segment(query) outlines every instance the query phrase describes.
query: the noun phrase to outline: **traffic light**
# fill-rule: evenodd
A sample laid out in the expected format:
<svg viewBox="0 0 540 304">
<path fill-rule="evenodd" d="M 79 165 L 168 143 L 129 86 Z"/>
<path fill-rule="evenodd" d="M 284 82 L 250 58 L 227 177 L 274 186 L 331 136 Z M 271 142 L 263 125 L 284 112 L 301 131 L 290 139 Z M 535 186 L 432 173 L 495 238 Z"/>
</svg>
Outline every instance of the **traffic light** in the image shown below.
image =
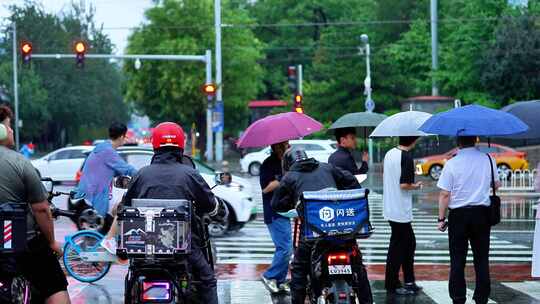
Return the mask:
<svg viewBox="0 0 540 304">
<path fill-rule="evenodd" d="M 287 74 L 288 76 L 288 83 L 289 87 L 294 94 L 296 94 L 298 90 L 298 83 L 297 70 L 296 66 L 288 66 Z"/>
<path fill-rule="evenodd" d="M 294 97 L 294 108 L 295 112 L 303 114 L 304 113 L 302 104 L 303 98 L 303 96 L 299 94 L 295 94 Z"/>
<path fill-rule="evenodd" d="M 29 42 L 23 42 L 21 45 L 21 55 L 23 64 L 27 64 L 30 62 L 31 58 L 32 48 L 32 44 Z"/>
<path fill-rule="evenodd" d="M 216 93 L 217 92 L 217 88 L 216 84 L 212 83 L 207 83 L 202 86 L 202 89 L 203 93 L 209 97 L 213 97 Z"/>
<path fill-rule="evenodd" d="M 86 44 L 82 41 L 77 41 L 74 46 L 74 50 L 76 54 L 76 63 L 77 67 L 82 68 L 84 67 L 84 64 L 85 54 L 87 50 L 87 48 Z"/>
</svg>

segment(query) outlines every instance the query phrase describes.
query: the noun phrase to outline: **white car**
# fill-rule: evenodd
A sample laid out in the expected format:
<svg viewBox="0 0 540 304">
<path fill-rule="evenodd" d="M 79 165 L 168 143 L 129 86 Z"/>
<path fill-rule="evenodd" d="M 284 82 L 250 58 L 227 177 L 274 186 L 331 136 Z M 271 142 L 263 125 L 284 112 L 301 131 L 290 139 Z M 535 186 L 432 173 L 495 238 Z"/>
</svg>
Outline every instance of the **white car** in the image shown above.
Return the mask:
<svg viewBox="0 0 540 304">
<path fill-rule="evenodd" d="M 337 145 L 335 141 L 329 140 L 292 140 L 288 142 L 291 146 L 304 148 L 308 156 L 312 157 L 321 162 L 328 162 L 328 159 L 331 154 L 336 151 Z M 260 167 L 263 162 L 271 153 L 270 147 L 267 147 L 259 151 L 247 154 L 240 161 L 241 168 L 242 172 L 246 172 L 253 176 L 258 176 L 260 173 Z"/>
<path fill-rule="evenodd" d="M 257 210 L 253 201 L 251 185 L 248 181 L 240 177 L 233 175 L 231 184 L 227 185 L 216 186 L 212 191 L 216 196 L 224 200 L 228 205 L 230 213 L 228 223 L 224 225 L 214 222 L 209 225 L 209 231 L 212 236 L 221 236 L 229 231 L 236 231 L 240 229 L 247 223 L 255 219 L 257 215 Z M 154 154 L 152 149 L 134 146 L 133 147 L 125 146 L 118 149 L 119 154 L 130 164 L 139 169 L 147 165 L 149 165 Z M 212 188 L 215 184 L 215 170 L 200 161 L 193 160 L 197 169 L 208 185 Z"/>
<path fill-rule="evenodd" d="M 65 181 L 75 181 L 77 172 L 80 168 L 84 161 L 87 153 L 93 150 L 94 146 L 72 146 L 70 147 L 62 148 L 48 154 L 41 158 L 32 161 L 33 166 L 40 172 L 41 176 L 49 177 L 56 181 L 62 182 Z"/>
</svg>

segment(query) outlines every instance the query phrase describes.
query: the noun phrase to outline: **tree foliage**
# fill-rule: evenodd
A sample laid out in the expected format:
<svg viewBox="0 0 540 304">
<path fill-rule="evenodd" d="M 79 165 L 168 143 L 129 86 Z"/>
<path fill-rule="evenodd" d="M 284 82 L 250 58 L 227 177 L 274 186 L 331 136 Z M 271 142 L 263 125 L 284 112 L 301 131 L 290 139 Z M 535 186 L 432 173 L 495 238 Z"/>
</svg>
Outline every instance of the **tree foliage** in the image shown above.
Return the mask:
<svg viewBox="0 0 540 304">
<path fill-rule="evenodd" d="M 20 116 L 23 121 L 21 132 L 21 139 L 42 143 L 51 143 L 56 146 L 72 142 L 79 142 L 87 138 L 88 131 L 97 130 L 105 130 L 112 121 L 127 121 L 129 116 L 122 97 L 121 84 L 122 79 L 117 66 L 106 61 L 86 59 L 84 70 L 77 68 L 74 61 L 46 60 L 34 58 L 29 66 L 24 66 L 19 62 L 19 84 Z M 18 42 L 26 40 L 32 42 L 34 53 L 73 53 L 73 42 L 81 38 L 88 44 L 90 53 L 111 53 L 112 45 L 107 36 L 93 24 L 93 12 L 84 12 L 75 5 L 61 16 L 48 13 L 36 2 L 25 2 L 24 6 L 12 6 L 9 21 L 17 23 Z M 5 31 L 0 48 L 4 50 L 0 67 L 0 81 L 12 88 L 12 37 L 10 31 Z M 100 136 L 107 136 L 103 131 Z"/>
<path fill-rule="evenodd" d="M 140 70 L 136 70 L 130 63 L 124 67 L 127 77 L 127 97 L 134 105 L 137 110 L 146 114 L 155 121 L 171 120 L 179 122 L 187 127 L 194 121 L 204 130 L 207 101 L 200 89 L 205 82 L 205 67 L 203 62 L 170 62 L 144 61 Z M 196 0 L 180 1 L 164 0 L 158 5 L 146 11 L 147 23 L 138 28 L 129 38 L 128 53 L 203 55 L 205 51 L 214 49 L 213 10 L 213 0 Z M 260 44 L 249 28 L 230 30 L 224 28 L 222 33 L 223 57 L 223 85 L 225 106 L 226 128 L 229 132 L 242 130 L 247 119 L 247 102 L 256 97 L 262 86 L 261 80 L 262 70 L 256 61 L 261 57 Z M 251 20 L 243 9 L 224 2 L 223 23 L 249 24 Z"/>
</svg>

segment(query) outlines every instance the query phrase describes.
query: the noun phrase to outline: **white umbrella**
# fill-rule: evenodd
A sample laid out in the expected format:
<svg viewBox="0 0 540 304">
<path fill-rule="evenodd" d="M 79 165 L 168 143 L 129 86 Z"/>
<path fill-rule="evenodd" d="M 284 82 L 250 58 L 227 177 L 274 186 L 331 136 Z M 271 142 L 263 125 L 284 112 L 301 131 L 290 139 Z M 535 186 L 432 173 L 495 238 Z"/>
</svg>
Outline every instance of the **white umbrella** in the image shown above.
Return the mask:
<svg viewBox="0 0 540 304">
<path fill-rule="evenodd" d="M 380 123 L 371 134 L 370 137 L 390 137 L 413 136 L 427 136 L 430 135 L 419 130 L 419 127 L 423 125 L 425 121 L 429 119 L 432 115 L 428 113 L 417 111 L 408 111 L 395 114 L 387 118 Z"/>
</svg>

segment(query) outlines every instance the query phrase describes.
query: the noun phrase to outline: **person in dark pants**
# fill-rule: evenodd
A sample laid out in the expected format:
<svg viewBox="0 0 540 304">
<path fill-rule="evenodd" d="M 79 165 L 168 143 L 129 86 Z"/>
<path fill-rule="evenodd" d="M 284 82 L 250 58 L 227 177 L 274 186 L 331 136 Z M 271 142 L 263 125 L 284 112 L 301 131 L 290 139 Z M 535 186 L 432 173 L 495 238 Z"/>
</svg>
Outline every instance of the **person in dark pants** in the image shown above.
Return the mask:
<svg viewBox="0 0 540 304">
<path fill-rule="evenodd" d="M 268 269 L 262 274 L 261 279 L 269 291 L 274 293 L 281 290 L 289 292 L 290 288 L 286 282 L 289 267 L 289 263 L 292 253 L 292 236 L 290 219 L 280 215 L 273 211 L 270 204 L 275 190 L 279 185 L 282 174 L 282 168 L 281 164 L 283 155 L 286 150 L 289 146 L 288 142 L 281 142 L 271 146 L 272 152 L 270 156 L 266 158 L 260 168 L 260 183 L 263 197 L 264 219 L 275 247 L 275 251 L 272 263 Z"/>
<path fill-rule="evenodd" d="M 320 163 L 316 160 L 308 157 L 303 149 L 294 147 L 286 151 L 283 157 L 283 169 L 284 175 L 271 201 L 272 208 L 278 212 L 286 212 L 293 209 L 304 191 L 317 191 L 328 188 L 336 188 L 340 190 L 361 188 L 354 176 L 346 171 L 326 163 Z M 309 275 L 311 271 L 312 254 L 314 246 L 313 242 L 309 242 L 301 237 L 295 252 L 291 270 L 291 304 L 304 304 Z M 360 263 L 359 265 L 354 265 L 358 279 L 353 286 L 358 296 L 359 304 L 373 304 L 371 289 L 364 264 Z M 313 291 L 317 292 L 319 287 L 315 286 L 315 282 L 311 282 Z M 300 221 L 305 222 L 300 215 Z M 299 231 L 305 231 L 301 226 Z M 317 256 L 317 252 L 312 255 Z"/>
<path fill-rule="evenodd" d="M 389 294 L 406 295 L 413 295 L 417 293 L 421 290 L 420 286 L 416 285 L 414 273 L 414 257 L 416 246 L 416 241 L 412 225 L 413 216 L 412 211 L 412 194 L 411 190 L 419 189 L 423 183 L 419 182 L 415 183 L 415 174 L 413 157 L 411 151 L 414 147 L 418 137 L 400 137 L 399 142 L 399 146 L 388 151 L 384 158 L 383 193 L 383 214 L 385 218 L 389 222 L 391 229 L 391 237 L 387 255 L 386 265 L 385 288 Z M 402 285 L 399 279 L 399 272 L 402 268 L 404 277 L 404 285 Z"/>
<path fill-rule="evenodd" d="M 489 155 L 481 152 L 475 147 L 476 137 L 470 136 L 457 138 L 459 150 L 458 154 L 446 163 L 437 185 L 441 190 L 439 197 L 439 209 L 438 230 L 445 231 L 448 224 L 450 263 L 449 293 L 454 304 L 462 304 L 466 302 L 466 292 L 465 269 L 469 241 L 473 252 L 473 260 L 476 277 L 476 285 L 473 298 L 477 304 L 487 304 L 490 292 L 489 254 L 490 242 L 490 233 L 491 227 L 489 221 L 490 190 L 493 169 L 496 188 L 499 184 L 496 163 Z M 448 222 L 446 222 L 446 212 L 449 208 Z"/>
<path fill-rule="evenodd" d="M 357 147 L 356 133 L 354 128 L 341 128 L 335 130 L 335 134 L 338 145 L 338 149 L 329 157 L 328 162 L 333 165 L 349 172 L 353 175 L 366 174 L 368 171 L 368 165 L 367 161 L 369 160 L 367 152 L 363 152 L 361 168 L 358 168 L 356 163 L 353 157 L 352 152 Z"/>
</svg>

